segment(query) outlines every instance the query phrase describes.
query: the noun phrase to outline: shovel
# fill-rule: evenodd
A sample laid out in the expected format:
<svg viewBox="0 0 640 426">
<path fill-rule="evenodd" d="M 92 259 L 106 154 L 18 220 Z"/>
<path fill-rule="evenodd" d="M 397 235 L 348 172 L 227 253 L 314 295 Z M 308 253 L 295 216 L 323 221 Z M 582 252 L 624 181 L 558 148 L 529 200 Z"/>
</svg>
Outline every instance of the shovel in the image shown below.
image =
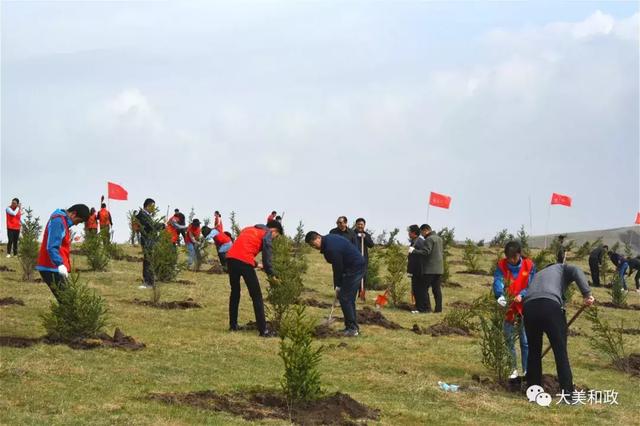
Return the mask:
<svg viewBox="0 0 640 426">
<path fill-rule="evenodd" d="M 567 324 L 567 333 L 569 329 L 569 327 L 578 317 L 587 307 L 587 305 L 582 305 L 578 311 L 572 317 Z M 548 346 L 544 351 L 542 354 L 541 359 L 550 351 L 551 347 L 552 346 Z"/>
<path fill-rule="evenodd" d="M 336 291 L 336 295 L 332 304 L 331 309 L 329 315 L 327 319 L 320 324 L 323 326 L 327 326 L 334 322 L 335 320 L 333 317 L 334 310 L 337 302 L 338 300 L 338 296 Z"/>
</svg>

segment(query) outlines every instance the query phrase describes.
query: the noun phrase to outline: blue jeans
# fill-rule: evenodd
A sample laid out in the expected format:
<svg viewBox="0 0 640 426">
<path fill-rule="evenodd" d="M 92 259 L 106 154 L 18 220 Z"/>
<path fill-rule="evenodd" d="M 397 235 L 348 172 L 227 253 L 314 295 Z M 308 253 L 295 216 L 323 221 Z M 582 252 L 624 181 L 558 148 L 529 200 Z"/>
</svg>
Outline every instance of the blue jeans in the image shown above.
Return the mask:
<svg viewBox="0 0 640 426">
<path fill-rule="evenodd" d="M 186 246 L 188 253 L 188 263 L 189 267 L 191 267 L 195 261 L 196 255 L 196 251 L 195 247 L 193 243 L 187 243 Z"/>
<path fill-rule="evenodd" d="M 624 290 L 628 290 L 625 279 L 625 274 L 629 266 L 627 262 L 624 262 L 623 264 L 619 266 L 618 272 L 619 272 L 620 279 L 622 283 Z"/>
<path fill-rule="evenodd" d="M 504 334 L 509 346 L 509 349 L 512 355 L 512 369 L 517 369 L 514 332 L 515 324 L 504 320 L 503 326 Z M 527 370 L 528 344 L 527 338 L 523 321 L 520 321 L 519 339 L 520 341 L 521 359 L 523 372 Z"/>
<path fill-rule="evenodd" d="M 345 326 L 346 329 L 359 329 L 356 318 L 356 299 L 360 286 L 360 282 L 366 272 L 363 268 L 361 271 L 346 273 L 343 276 L 342 285 L 339 292 L 338 297 L 343 314 Z"/>
</svg>

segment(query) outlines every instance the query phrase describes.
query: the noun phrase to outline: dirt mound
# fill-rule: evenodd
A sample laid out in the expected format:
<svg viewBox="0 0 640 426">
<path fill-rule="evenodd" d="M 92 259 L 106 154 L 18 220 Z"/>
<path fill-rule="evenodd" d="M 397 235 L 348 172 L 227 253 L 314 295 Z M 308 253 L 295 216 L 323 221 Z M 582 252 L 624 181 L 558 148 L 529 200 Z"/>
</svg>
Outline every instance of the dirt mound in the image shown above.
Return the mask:
<svg viewBox="0 0 640 426">
<path fill-rule="evenodd" d="M 475 275 L 486 276 L 490 275 L 490 273 L 484 270 L 466 270 L 462 271 L 455 272 L 458 274 L 466 274 Z"/>
<path fill-rule="evenodd" d="M 335 330 L 328 325 L 324 324 L 320 324 L 315 328 L 314 333 L 314 337 L 317 338 L 321 338 L 344 337 L 341 333 Z"/>
<path fill-rule="evenodd" d="M 142 300 L 135 298 L 132 303 L 139 305 L 152 307 L 162 309 L 183 309 L 202 308 L 202 305 L 189 298 L 183 301 L 160 302 L 156 304 L 148 300 Z"/>
<path fill-rule="evenodd" d="M 26 348 L 37 344 L 42 342 L 42 338 L 29 338 L 13 336 L 0 336 L 0 347 Z"/>
<path fill-rule="evenodd" d="M 626 372 L 635 376 L 640 376 L 640 354 L 634 353 L 615 364 L 616 367 Z"/>
<path fill-rule="evenodd" d="M 0 268 L 0 272 L 15 272 L 15 270 L 8 267 L 4 265 L 1 265 Z"/>
<path fill-rule="evenodd" d="M 622 333 L 625 334 L 636 335 L 640 335 L 640 329 L 622 329 Z"/>
<path fill-rule="evenodd" d="M 425 335 L 429 334 L 433 337 L 446 336 L 450 335 L 471 336 L 470 331 L 459 328 L 453 327 L 448 326 L 442 323 L 438 323 L 430 326 L 427 328 L 421 327 L 416 324 L 413 325 L 412 330 L 415 333 L 419 335 Z"/>
<path fill-rule="evenodd" d="M 16 299 L 12 297 L 8 297 L 6 298 L 0 298 L 0 306 L 14 305 L 18 305 L 23 306 L 25 305 L 23 301 L 19 299 Z"/>
<path fill-rule="evenodd" d="M 189 280 L 183 279 L 180 279 L 173 281 L 178 284 L 187 285 L 191 286 L 197 284 L 194 282 Z"/>
<path fill-rule="evenodd" d="M 124 255 L 120 260 L 121 260 L 133 263 L 143 262 L 143 258 L 141 257 L 134 256 L 128 255 Z"/>
<path fill-rule="evenodd" d="M 462 301 L 456 301 L 449 303 L 449 306 L 460 309 L 470 309 L 474 306 L 471 303 Z"/>
<path fill-rule="evenodd" d="M 411 312 L 411 311 L 415 310 L 415 306 L 405 302 L 402 302 L 394 306 L 397 309 L 407 311 Z"/>
<path fill-rule="evenodd" d="M 467 263 L 462 260 L 450 260 L 447 262 L 451 265 L 464 265 Z"/>
<path fill-rule="evenodd" d="M 313 307 L 321 308 L 323 309 L 327 309 L 332 307 L 332 304 L 327 302 L 318 301 L 317 299 L 311 298 L 305 298 L 307 299 L 300 300 L 298 303 L 302 305 Z"/>
<path fill-rule="evenodd" d="M 357 320 L 358 324 L 375 325 L 380 326 L 384 328 L 397 330 L 398 329 L 402 329 L 402 326 L 385 318 L 383 314 L 379 311 L 374 310 L 366 306 L 361 310 L 356 311 Z"/>
<path fill-rule="evenodd" d="M 482 378 L 475 374 L 471 378 L 477 383 L 493 390 L 501 390 L 514 393 L 525 393 L 528 386 L 524 377 L 520 377 L 513 379 L 509 379 L 503 382 L 496 382 L 488 378 Z M 541 385 L 546 393 L 548 393 L 553 396 L 561 393 L 561 388 L 557 377 L 549 374 L 543 374 L 542 376 Z M 574 384 L 574 389 L 587 391 L 593 388 L 584 385 Z"/>
<path fill-rule="evenodd" d="M 640 310 L 640 305 L 638 304 L 628 304 L 624 306 L 617 306 L 615 305 L 611 302 L 596 302 L 596 305 L 606 307 L 617 309 L 632 310 Z"/>
<path fill-rule="evenodd" d="M 356 401 L 347 394 L 337 393 L 323 397 L 315 401 L 295 405 L 289 409 L 285 395 L 275 391 L 260 391 L 238 392 L 230 394 L 219 394 L 214 391 L 202 391 L 183 394 L 170 393 L 149 395 L 150 399 L 168 404 L 185 405 L 202 409 L 230 413 L 251 421 L 266 419 L 275 419 L 288 420 L 290 414 L 292 423 L 303 425 L 348 425 L 357 424 L 357 420 L 376 420 L 380 417 L 379 410 L 370 408 Z"/>
<path fill-rule="evenodd" d="M 456 288 L 461 288 L 463 287 L 460 283 L 448 281 L 441 284 L 445 287 Z"/>
<path fill-rule="evenodd" d="M 147 346 L 143 343 L 137 341 L 133 337 L 125 335 L 119 328 L 116 328 L 113 337 L 112 337 L 105 333 L 101 333 L 95 338 L 76 339 L 70 342 L 67 342 L 68 346 L 74 349 L 93 349 L 102 347 L 105 348 L 115 348 L 129 350 L 139 350 Z M 49 341 L 52 343 L 65 343 L 63 342 Z"/>
<path fill-rule="evenodd" d="M 224 274 L 226 273 L 223 268 L 221 264 L 216 262 L 216 263 L 213 264 L 210 269 L 206 270 L 205 272 L 209 274 Z"/>
</svg>

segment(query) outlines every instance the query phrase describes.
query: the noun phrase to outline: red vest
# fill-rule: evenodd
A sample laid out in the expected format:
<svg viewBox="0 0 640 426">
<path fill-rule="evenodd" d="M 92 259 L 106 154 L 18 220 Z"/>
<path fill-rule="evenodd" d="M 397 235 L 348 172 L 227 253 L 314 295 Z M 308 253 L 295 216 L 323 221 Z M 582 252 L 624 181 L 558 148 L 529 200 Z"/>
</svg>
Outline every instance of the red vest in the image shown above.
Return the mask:
<svg viewBox="0 0 640 426">
<path fill-rule="evenodd" d="M 107 209 L 102 207 L 98 213 L 98 217 L 99 223 L 101 227 L 106 227 L 110 225 L 109 217 L 109 213 Z"/>
<path fill-rule="evenodd" d="M 223 232 L 223 226 L 221 217 L 214 216 L 214 229 L 218 230 L 222 235 Z"/>
<path fill-rule="evenodd" d="M 253 226 L 251 227 L 244 228 L 236 239 L 234 243 L 227 253 L 227 258 L 230 258 L 238 260 L 250 265 L 255 266 L 255 258 L 262 249 L 263 238 L 268 230 Z"/>
<path fill-rule="evenodd" d="M 523 257 L 521 257 L 521 266 L 517 277 L 514 278 L 507 264 L 507 260 L 503 258 L 498 263 L 498 268 L 503 272 L 505 288 L 512 297 L 517 296 L 521 291 L 527 288 L 530 277 L 530 274 L 533 268 L 533 263 L 531 259 Z M 523 306 L 522 302 L 518 303 L 513 301 L 506 313 L 505 319 L 510 322 L 514 321 L 516 313 L 522 316 L 523 310 Z"/>
<path fill-rule="evenodd" d="M 62 241 L 59 250 L 61 258 L 62 256 L 63 263 L 69 272 L 71 270 L 70 259 L 71 238 L 69 228 L 66 217 L 63 215 L 55 214 L 57 215 L 52 215 L 45 229 L 38 257 L 37 265 L 54 269 L 58 267 L 52 261 L 47 250 L 48 234 L 49 223 L 56 218 L 62 218 L 65 229 L 65 235 Z"/>
<path fill-rule="evenodd" d="M 97 220 L 95 216 L 96 215 L 91 214 L 88 219 L 86 223 L 86 228 L 89 229 L 98 229 Z"/>
<path fill-rule="evenodd" d="M 217 247 L 219 247 L 223 245 L 232 241 L 230 237 L 224 233 L 223 232 L 219 232 L 213 239 L 216 246 Z"/>
<path fill-rule="evenodd" d="M 15 216 L 13 216 L 8 213 L 6 213 L 6 218 L 7 228 L 11 230 L 20 230 L 21 228 L 21 208 Z"/>
<path fill-rule="evenodd" d="M 172 243 L 176 244 L 178 240 L 179 236 L 178 230 L 173 226 L 172 222 L 173 218 L 167 222 L 166 230 L 171 236 Z"/>
<path fill-rule="evenodd" d="M 192 233 L 193 234 L 195 238 L 199 238 L 201 233 L 201 228 L 199 227 L 196 228 L 192 226 L 194 225 L 189 225 L 186 231 L 185 238 L 185 244 L 189 244 L 194 242 L 191 240 L 190 233 Z"/>
</svg>

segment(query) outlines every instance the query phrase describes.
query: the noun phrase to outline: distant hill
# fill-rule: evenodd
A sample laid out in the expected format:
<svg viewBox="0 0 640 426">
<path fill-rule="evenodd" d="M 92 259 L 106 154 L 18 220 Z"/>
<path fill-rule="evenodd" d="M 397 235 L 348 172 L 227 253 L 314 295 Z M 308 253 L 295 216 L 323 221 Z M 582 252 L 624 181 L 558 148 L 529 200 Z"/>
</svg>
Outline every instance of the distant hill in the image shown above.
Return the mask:
<svg viewBox="0 0 640 426">
<path fill-rule="evenodd" d="M 622 244 L 626 242 L 630 243 L 632 248 L 636 253 L 640 253 L 640 226 L 628 227 L 579 232 L 566 233 L 567 239 L 575 241 L 578 246 L 587 241 L 593 242 L 601 236 L 604 243 L 610 246 L 618 242 Z M 530 239 L 530 245 L 533 247 L 542 248 L 544 244 L 545 235 L 541 236 L 532 236 Z M 551 234 L 547 236 L 549 244 L 558 234 Z"/>
</svg>

